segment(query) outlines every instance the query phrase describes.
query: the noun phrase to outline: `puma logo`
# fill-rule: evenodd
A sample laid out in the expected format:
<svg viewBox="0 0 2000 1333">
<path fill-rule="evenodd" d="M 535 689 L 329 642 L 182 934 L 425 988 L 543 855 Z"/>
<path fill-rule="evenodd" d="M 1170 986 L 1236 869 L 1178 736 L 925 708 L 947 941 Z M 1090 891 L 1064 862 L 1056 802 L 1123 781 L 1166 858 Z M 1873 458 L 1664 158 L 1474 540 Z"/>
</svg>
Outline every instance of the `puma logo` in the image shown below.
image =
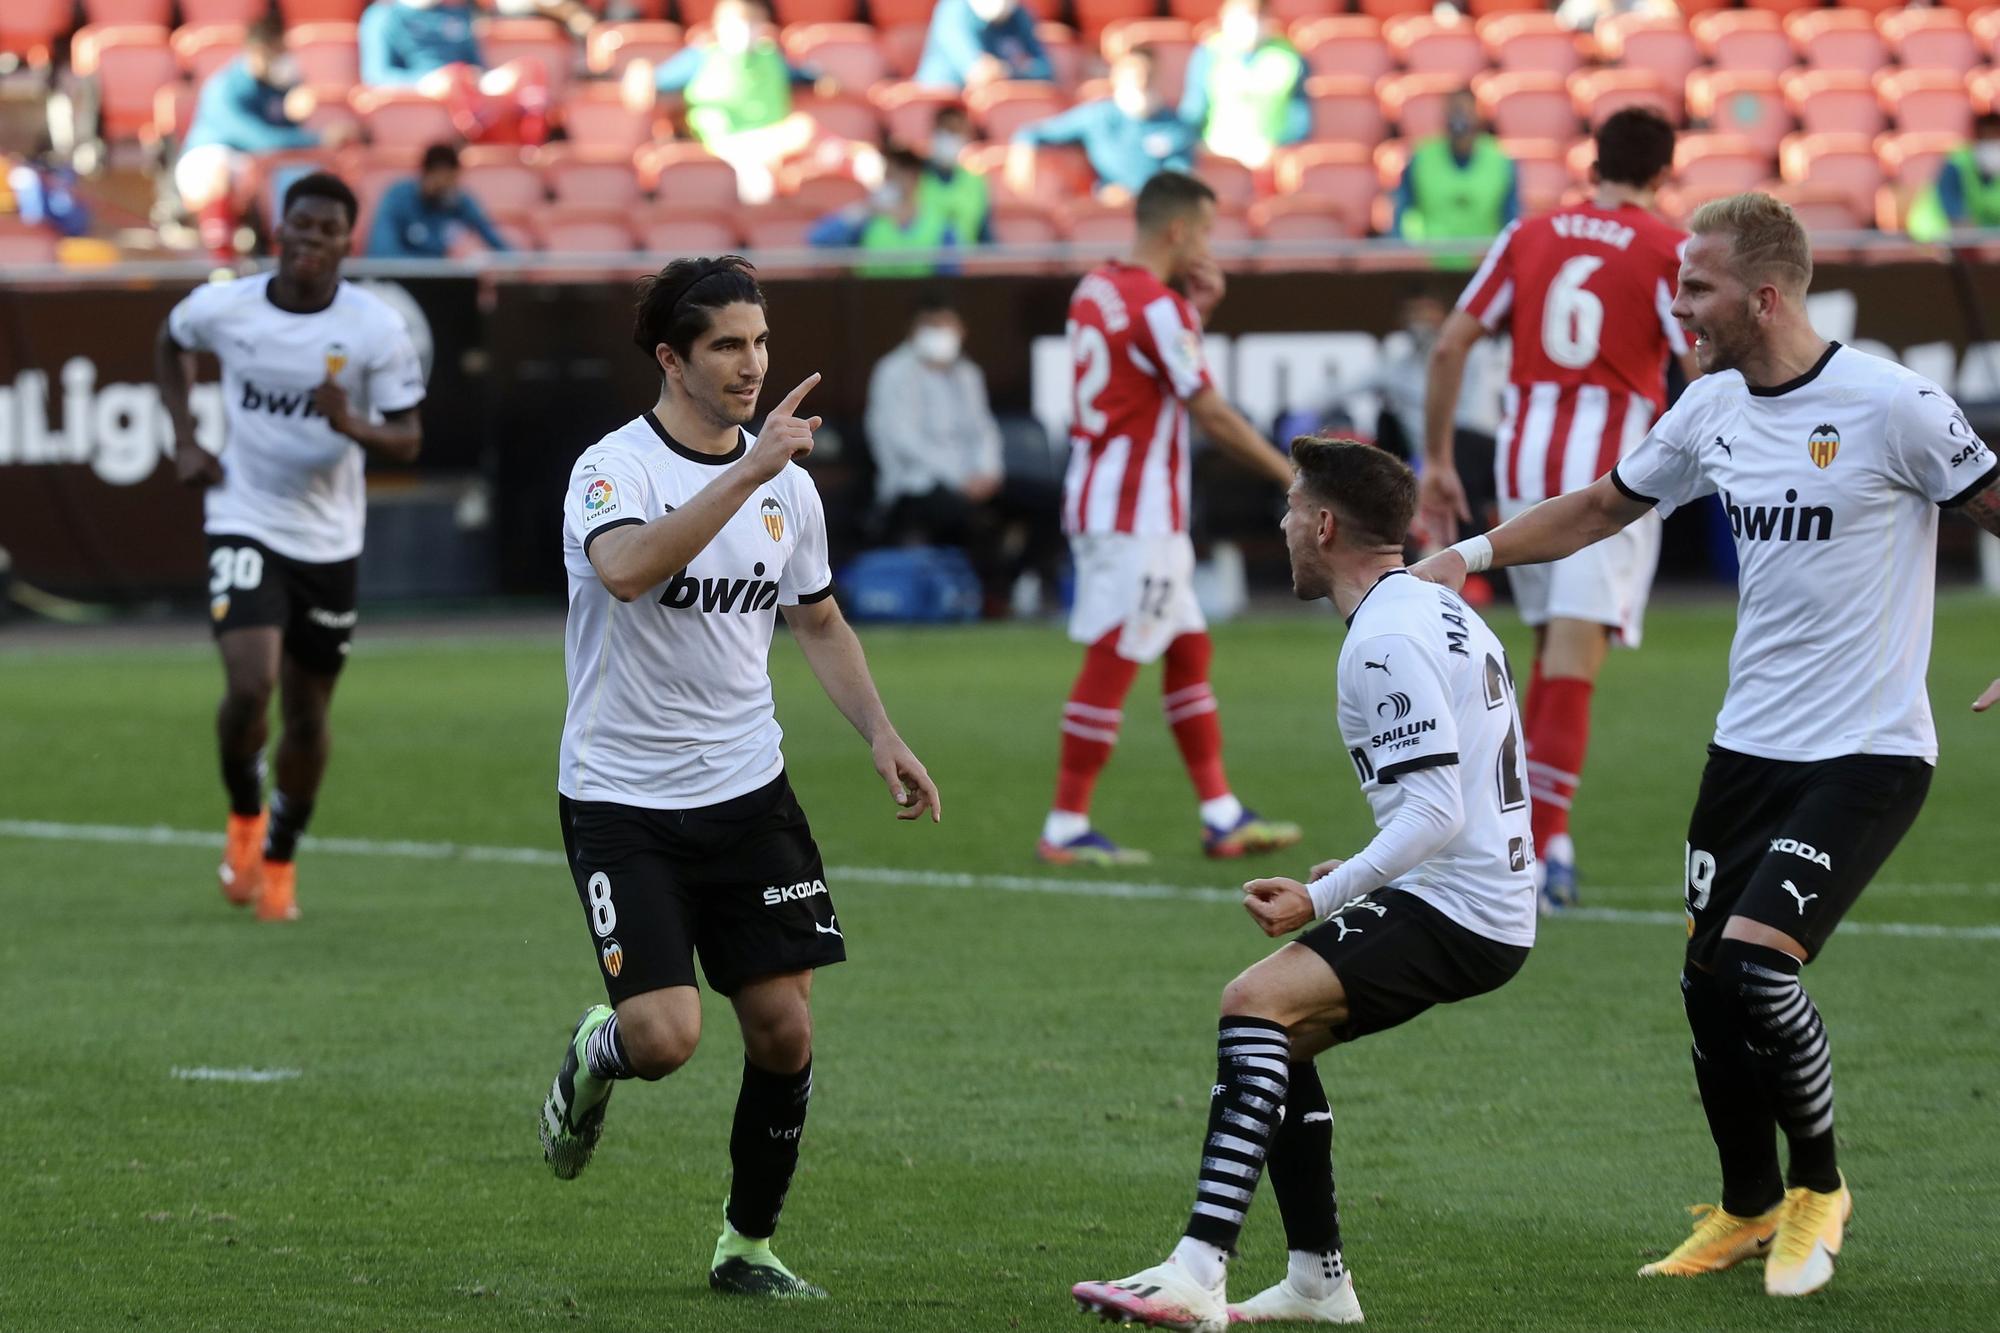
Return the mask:
<svg viewBox="0 0 2000 1333">
<path fill-rule="evenodd" d="M 1384 658 L 1379 662 L 1364 660 L 1364 670 L 1371 669 L 1380 670 L 1387 674 L 1393 674 L 1388 667 L 1389 654 L 1385 653 Z"/>
<path fill-rule="evenodd" d="M 1365 932 L 1359 927 L 1350 925 L 1340 916 L 1335 916 L 1330 919 L 1338 928 L 1336 943 L 1343 941 L 1349 933 L 1357 934 Z"/>
<path fill-rule="evenodd" d="M 1794 883 L 1788 879 L 1782 881 L 1782 886 L 1797 902 L 1800 915 L 1803 916 L 1806 904 L 1820 896 L 1816 893 L 1810 894 L 1802 894 Z"/>
</svg>

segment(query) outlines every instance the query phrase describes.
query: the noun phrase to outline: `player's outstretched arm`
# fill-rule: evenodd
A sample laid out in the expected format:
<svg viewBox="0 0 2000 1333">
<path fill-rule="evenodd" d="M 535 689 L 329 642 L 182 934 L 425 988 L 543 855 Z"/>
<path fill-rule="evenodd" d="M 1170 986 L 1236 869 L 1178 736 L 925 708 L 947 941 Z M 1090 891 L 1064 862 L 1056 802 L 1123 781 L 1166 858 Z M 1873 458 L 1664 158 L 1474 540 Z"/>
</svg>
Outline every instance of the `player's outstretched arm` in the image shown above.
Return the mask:
<svg viewBox="0 0 2000 1333">
<path fill-rule="evenodd" d="M 1201 390 L 1188 400 L 1188 408 L 1195 423 L 1208 438 L 1254 471 L 1266 476 L 1280 486 L 1288 488 L 1292 481 L 1292 469 L 1285 456 L 1276 449 L 1211 386 Z"/>
<path fill-rule="evenodd" d="M 189 392 L 194 373 L 194 356 L 174 339 L 167 320 L 163 320 L 156 336 L 155 359 L 156 380 L 162 403 L 171 423 L 177 476 L 185 484 L 207 487 L 222 482 L 223 470 L 219 460 L 197 443 L 189 402 Z"/>
<path fill-rule="evenodd" d="M 1457 521 L 1471 521 L 1469 503 L 1455 464 L 1454 427 L 1469 353 L 1486 331 L 1479 320 L 1465 311 L 1454 309 L 1443 324 L 1429 358 L 1424 401 L 1424 466 L 1420 477 L 1419 521 L 1434 540 L 1449 540 Z"/>
<path fill-rule="evenodd" d="M 1618 489 L 1610 472 L 1585 488 L 1545 500 L 1463 546 L 1484 542 L 1490 544 L 1490 558 L 1472 569 L 1459 547 L 1446 548 L 1411 567 L 1411 572 L 1422 578 L 1454 588 L 1461 587 L 1469 572 L 1556 561 L 1618 532 L 1650 511 L 1654 505 L 1635 500 Z"/>
<path fill-rule="evenodd" d="M 941 822 L 941 801 L 936 787 L 924 767 L 891 725 L 868 668 L 862 646 L 831 596 L 781 609 L 813 672 L 834 705 L 869 744 L 875 766 L 898 807 L 897 819 L 916 820 L 928 810 L 934 823 Z"/>
<path fill-rule="evenodd" d="M 801 418 L 795 415 L 804 396 L 822 378 L 816 372 L 795 388 L 767 417 L 763 430 L 742 459 L 702 488 L 686 505 L 651 521 L 606 530 L 589 545 L 588 557 L 599 578 L 614 598 L 628 603 L 681 570 L 709 543 L 759 486 L 776 477 L 791 460 L 809 455 L 813 444 L 812 431 L 822 423 L 820 417 Z"/>
</svg>

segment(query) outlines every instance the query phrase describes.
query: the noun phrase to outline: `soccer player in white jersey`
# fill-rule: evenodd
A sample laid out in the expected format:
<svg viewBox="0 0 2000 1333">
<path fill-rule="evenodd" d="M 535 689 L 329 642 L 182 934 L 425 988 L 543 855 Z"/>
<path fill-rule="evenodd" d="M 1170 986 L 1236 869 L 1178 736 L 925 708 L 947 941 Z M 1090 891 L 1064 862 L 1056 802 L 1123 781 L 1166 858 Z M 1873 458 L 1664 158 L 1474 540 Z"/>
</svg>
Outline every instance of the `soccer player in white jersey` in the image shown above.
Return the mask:
<svg viewBox="0 0 2000 1333">
<path fill-rule="evenodd" d="M 1681 982 L 1697 1081 L 1722 1168 L 1721 1207 L 1703 1206 L 1690 1238 L 1640 1273 L 1693 1277 L 1766 1255 L 1765 1290 L 1774 1295 L 1805 1295 L 1830 1281 L 1852 1201 L 1836 1164 L 1832 1070 L 1827 1032 L 1798 978 L 1917 817 L 1938 751 L 1927 692 L 1938 508 L 1958 508 L 1989 532 L 2000 532 L 2000 464 L 1940 387 L 1895 363 L 1820 338 L 1805 314 L 1812 259 L 1805 233 L 1787 206 L 1761 193 L 1716 200 L 1694 213 L 1675 306 L 1704 372 L 1632 453 L 1592 486 L 1550 500 L 1421 564 L 1417 572 L 1454 587 L 1471 571 L 1560 559 L 1665 506 L 1720 492 L 1729 515 L 1741 566 L 1738 621 L 1725 696 L 1687 835 L 1684 891 L 1690 932 Z M 1781 1128 L 1789 1146 L 1789 1172 L 1781 1176 L 1775 1138 Z"/>
<path fill-rule="evenodd" d="M 765 301 L 748 264 L 736 257 L 679 260 L 641 283 L 634 341 L 663 376 L 657 405 L 585 451 L 575 464 L 564 504 L 564 555 L 570 592 L 566 653 L 569 694 L 557 781 L 562 835 L 598 965 L 612 1006 L 593 1006 L 575 1027 L 540 1119 L 545 1156 L 559 1178 L 575 1178 L 594 1150 L 615 1080 L 665 1078 L 692 1057 L 702 1021 L 694 963 L 735 1008 L 746 1055 L 729 1148 L 734 1175 L 708 1280 L 719 1291 L 768 1296 L 824 1296 L 784 1267 L 769 1246 L 796 1165 L 812 1082 L 810 993 L 815 969 L 844 960 L 844 938 L 809 824 L 788 782 L 769 681 L 769 645 L 780 612 L 825 692 L 866 741 L 903 819 L 942 818 L 936 787 L 887 719 L 858 642 L 833 600 L 824 515 L 813 481 L 795 462 L 809 453 L 820 418 L 797 415 L 816 373 L 780 401 L 753 442 L 744 426 L 753 417 L 768 363 Z"/>
<path fill-rule="evenodd" d="M 177 471 L 184 483 L 203 487 L 211 620 L 226 677 L 216 721 L 222 776 L 230 807 L 219 886 L 230 903 L 255 905 L 260 920 L 297 918 L 295 856 L 328 763 L 330 703 L 357 620 L 357 577 L 365 520 L 364 458 L 410 463 L 421 449 L 422 368 L 401 316 L 382 300 L 340 278 L 358 207 L 352 191 L 333 175 L 314 173 L 292 183 L 284 196 L 276 271 L 199 287 L 172 309 L 157 335 L 156 372 L 162 400 L 172 423 Z M 188 401 L 196 351 L 211 353 L 220 363 L 226 431 L 220 458 L 197 444 Z M 275 691 L 282 721 L 269 811 L 262 796 L 269 707 Z"/>
<path fill-rule="evenodd" d="M 1330 1047 L 1399 1026 L 1432 1007 L 1492 991 L 1516 975 L 1534 943 L 1537 917 L 1526 773 L 1513 678 L 1498 638 L 1454 592 L 1409 576 L 1401 554 L 1418 499 L 1416 479 L 1403 463 L 1373 446 L 1303 437 L 1292 444 L 1296 472 L 1282 526 L 1300 599 L 1331 598 L 1348 623 L 1337 666 L 1337 720 L 1344 745 L 1380 831 L 1354 856 L 1315 865 L 1307 883 L 1277 877 L 1246 883 L 1245 906 L 1266 934 L 1276 938 L 1318 919 L 1318 924 L 1229 983 L 1222 993 L 1217 1067 L 1192 1214 L 1182 1239 L 1166 1262 L 1122 1280 L 1079 1283 L 1072 1293 L 1086 1311 L 1158 1327 L 1216 1332 L 1232 1322 L 1361 1322 L 1362 1314 L 1341 1251 L 1331 1163 L 1332 1116 L 1313 1058 Z M 1289 1254 L 1286 1278 L 1244 1302 L 1228 1303 L 1225 1270 L 1260 1177 L 1268 1170 L 1283 1220 Z"/>
</svg>

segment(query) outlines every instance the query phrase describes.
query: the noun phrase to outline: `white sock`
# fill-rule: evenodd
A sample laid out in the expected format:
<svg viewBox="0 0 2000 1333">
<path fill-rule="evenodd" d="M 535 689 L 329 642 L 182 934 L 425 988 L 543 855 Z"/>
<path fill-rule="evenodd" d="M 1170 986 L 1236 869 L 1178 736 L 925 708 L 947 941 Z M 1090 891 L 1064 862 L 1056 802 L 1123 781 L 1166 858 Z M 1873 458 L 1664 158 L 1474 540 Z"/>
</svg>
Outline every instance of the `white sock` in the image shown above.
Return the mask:
<svg viewBox="0 0 2000 1333">
<path fill-rule="evenodd" d="M 1323 1299 L 1336 1291 L 1345 1277 L 1345 1267 L 1339 1252 L 1326 1253 L 1292 1250 L 1288 1252 L 1288 1281 L 1299 1294 L 1313 1300 Z"/>
<path fill-rule="evenodd" d="M 1542 849 L 1542 858 L 1574 865 L 1575 858 L 1574 847 L 1570 834 L 1562 833 L 1551 836 L 1546 848 Z"/>
<path fill-rule="evenodd" d="M 1202 823 L 1211 828 L 1231 828 L 1243 817 L 1244 809 L 1239 799 L 1232 794 L 1226 793 L 1219 797 L 1200 802 L 1199 812 Z"/>
<path fill-rule="evenodd" d="M 1090 831 L 1090 822 L 1087 814 L 1052 809 L 1045 818 L 1042 836 L 1044 841 L 1057 845 L 1065 844 Z"/>
<path fill-rule="evenodd" d="M 1203 1287 L 1212 1290 L 1221 1285 L 1226 1277 L 1227 1253 L 1215 1245 L 1184 1236 L 1177 1244 L 1171 1256 L 1172 1261 Z"/>
</svg>

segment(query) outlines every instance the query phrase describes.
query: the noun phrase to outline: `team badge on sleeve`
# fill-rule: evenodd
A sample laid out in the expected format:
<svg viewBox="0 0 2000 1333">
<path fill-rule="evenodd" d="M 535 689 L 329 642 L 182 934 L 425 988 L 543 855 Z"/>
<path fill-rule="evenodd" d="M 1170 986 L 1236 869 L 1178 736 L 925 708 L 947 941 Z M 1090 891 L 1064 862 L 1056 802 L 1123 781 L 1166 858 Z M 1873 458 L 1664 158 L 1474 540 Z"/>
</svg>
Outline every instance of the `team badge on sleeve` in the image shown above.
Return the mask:
<svg viewBox="0 0 2000 1333">
<path fill-rule="evenodd" d="M 773 542 L 782 541 L 784 530 L 784 515 L 781 505 L 775 497 L 767 497 L 762 502 L 760 510 L 764 526 Z"/>
<path fill-rule="evenodd" d="M 620 975 L 624 959 L 622 947 L 614 937 L 605 941 L 600 952 L 601 959 L 604 970 L 608 976 L 615 978 Z"/>
<path fill-rule="evenodd" d="M 617 511 L 618 504 L 614 486 L 610 479 L 600 476 L 591 480 L 584 491 L 583 504 L 585 519 L 594 519 Z"/>
<path fill-rule="evenodd" d="M 1809 454 L 1814 465 L 1823 470 L 1833 462 L 1840 448 L 1840 438 L 1838 430 L 1832 424 L 1821 424 L 1813 430 L 1808 440 Z"/>
</svg>

